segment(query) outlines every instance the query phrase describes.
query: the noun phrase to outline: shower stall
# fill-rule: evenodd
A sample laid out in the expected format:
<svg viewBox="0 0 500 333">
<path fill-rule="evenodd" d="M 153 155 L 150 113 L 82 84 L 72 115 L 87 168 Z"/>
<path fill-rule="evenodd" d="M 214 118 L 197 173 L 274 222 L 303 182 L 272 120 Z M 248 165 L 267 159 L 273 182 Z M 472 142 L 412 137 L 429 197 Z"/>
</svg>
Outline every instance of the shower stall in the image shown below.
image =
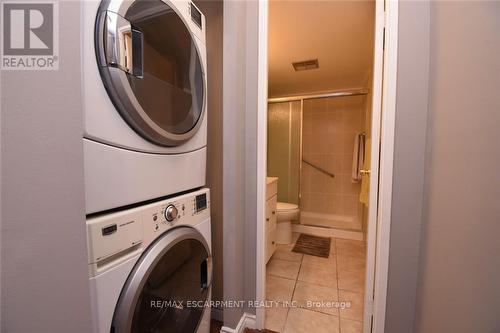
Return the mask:
<svg viewBox="0 0 500 333">
<path fill-rule="evenodd" d="M 300 224 L 311 226 L 353 231 L 363 231 L 363 206 L 360 202 L 361 181 L 353 176 L 353 165 L 356 161 L 354 147 L 357 135 L 365 135 L 365 129 L 369 128 L 370 116 L 367 94 L 367 90 L 356 90 L 317 95 L 309 95 L 281 98 L 273 98 L 268 100 L 268 153 L 267 166 L 268 176 L 278 177 L 278 201 L 298 204 L 300 209 Z"/>
</svg>

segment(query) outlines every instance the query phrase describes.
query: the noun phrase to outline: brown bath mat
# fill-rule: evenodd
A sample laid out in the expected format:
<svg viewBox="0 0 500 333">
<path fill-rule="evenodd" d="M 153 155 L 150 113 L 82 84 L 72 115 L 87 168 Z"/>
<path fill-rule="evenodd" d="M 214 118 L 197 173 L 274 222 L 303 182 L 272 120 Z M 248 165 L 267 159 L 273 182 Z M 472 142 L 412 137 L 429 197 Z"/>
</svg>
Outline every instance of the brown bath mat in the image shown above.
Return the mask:
<svg viewBox="0 0 500 333">
<path fill-rule="evenodd" d="M 292 251 L 294 252 L 317 256 L 319 257 L 328 258 L 330 253 L 330 244 L 331 240 L 330 238 L 314 236 L 305 234 L 300 234 L 300 235 Z"/>
</svg>

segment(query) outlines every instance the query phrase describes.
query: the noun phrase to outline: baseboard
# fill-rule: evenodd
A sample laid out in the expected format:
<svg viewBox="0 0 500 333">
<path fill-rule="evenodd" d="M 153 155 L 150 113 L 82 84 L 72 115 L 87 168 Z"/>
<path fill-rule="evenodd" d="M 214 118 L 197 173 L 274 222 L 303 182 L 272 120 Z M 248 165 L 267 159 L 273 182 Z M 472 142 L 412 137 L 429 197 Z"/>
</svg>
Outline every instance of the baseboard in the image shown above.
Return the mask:
<svg viewBox="0 0 500 333">
<path fill-rule="evenodd" d="M 354 231 L 344 230 L 332 228 L 313 226 L 304 225 L 298 224 L 292 224 L 292 231 L 295 232 L 313 235 L 313 236 L 342 238 L 346 239 L 357 240 L 363 241 L 364 239 L 363 233 L 358 231 Z"/>
<path fill-rule="evenodd" d="M 254 314 L 244 313 L 240 319 L 239 323 L 238 324 L 234 329 L 229 327 L 223 326 L 220 331 L 222 333 L 243 333 L 246 327 L 247 328 L 255 328 L 256 324 L 256 317 Z"/>
</svg>

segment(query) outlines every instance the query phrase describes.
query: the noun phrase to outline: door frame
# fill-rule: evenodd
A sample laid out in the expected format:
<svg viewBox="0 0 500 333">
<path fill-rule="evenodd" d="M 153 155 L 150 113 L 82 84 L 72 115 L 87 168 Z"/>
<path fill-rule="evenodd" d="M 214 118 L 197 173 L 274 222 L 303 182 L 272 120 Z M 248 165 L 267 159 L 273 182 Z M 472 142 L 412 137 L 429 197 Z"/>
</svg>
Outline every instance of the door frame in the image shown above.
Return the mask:
<svg viewBox="0 0 500 333">
<path fill-rule="evenodd" d="M 364 320 L 364 333 L 384 333 L 388 274 L 393 171 L 394 134 L 395 130 L 398 35 L 398 0 L 376 0 L 375 21 L 374 69 L 373 82 L 371 168 L 372 175 L 378 174 L 378 178 L 371 176 L 369 201 L 378 205 L 370 205 L 368 216 L 366 275 L 365 281 Z M 267 52 L 268 42 L 268 0 L 259 1 L 258 30 L 259 45 L 258 60 L 258 138 L 267 138 L 267 94 L 268 56 Z M 265 242 L 265 218 L 257 220 L 256 265 L 256 300 L 261 301 L 265 300 L 266 281 Z M 263 175 L 258 185 L 257 208 L 261 216 L 266 204 L 265 200 L 266 170 L 267 140 L 258 140 L 257 145 L 259 175 Z M 259 306 L 256 310 L 256 327 L 260 329 L 264 328 L 265 318 L 265 308 Z M 379 141 L 379 145 L 372 144 Z"/>
<path fill-rule="evenodd" d="M 256 301 L 264 301 L 266 297 L 266 227 L 265 223 L 266 215 L 266 192 L 267 184 L 266 180 L 267 172 L 267 115 L 268 93 L 268 14 L 269 0 L 263 0 L 257 2 L 258 10 L 258 67 L 257 90 L 257 176 L 259 182 L 257 185 L 257 210 L 256 233 L 257 237 L 256 244 Z M 255 324 L 256 328 L 263 329 L 265 322 L 265 307 L 256 307 L 256 313 Z"/>
<path fill-rule="evenodd" d="M 371 175 L 378 175 L 378 177 L 370 177 L 370 186 L 367 231 L 367 253 L 365 283 L 363 333 L 373 332 L 383 333 L 385 324 L 386 301 L 388 274 L 392 195 L 394 138 L 395 126 L 398 35 L 398 1 L 390 0 L 376 0 L 376 7 L 373 89 L 372 98 L 372 116 Z"/>
</svg>

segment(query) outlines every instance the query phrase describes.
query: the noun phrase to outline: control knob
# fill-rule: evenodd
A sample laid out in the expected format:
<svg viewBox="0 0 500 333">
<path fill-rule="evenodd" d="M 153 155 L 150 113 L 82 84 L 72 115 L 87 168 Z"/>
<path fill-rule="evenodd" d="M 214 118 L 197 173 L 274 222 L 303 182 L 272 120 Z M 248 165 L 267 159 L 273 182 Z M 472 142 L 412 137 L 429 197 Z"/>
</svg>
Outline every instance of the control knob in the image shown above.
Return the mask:
<svg viewBox="0 0 500 333">
<path fill-rule="evenodd" d="M 164 214 L 167 221 L 170 222 L 174 221 L 177 218 L 178 214 L 178 210 L 173 204 L 166 206 L 165 212 Z"/>
</svg>

